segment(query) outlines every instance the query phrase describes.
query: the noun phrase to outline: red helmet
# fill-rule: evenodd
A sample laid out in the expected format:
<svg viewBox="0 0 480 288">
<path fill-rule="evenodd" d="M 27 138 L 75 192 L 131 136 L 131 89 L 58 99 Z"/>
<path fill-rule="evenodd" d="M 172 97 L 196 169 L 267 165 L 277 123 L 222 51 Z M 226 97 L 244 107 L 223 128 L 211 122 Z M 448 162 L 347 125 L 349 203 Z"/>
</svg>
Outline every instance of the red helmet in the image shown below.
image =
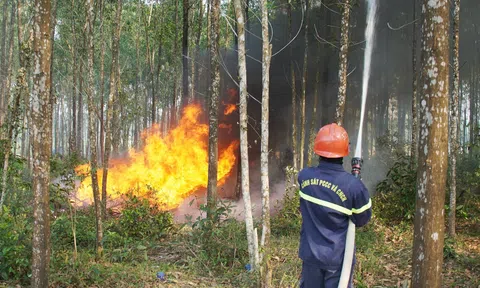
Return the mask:
<svg viewBox="0 0 480 288">
<path fill-rule="evenodd" d="M 314 151 L 316 154 L 326 158 L 339 158 L 347 156 L 349 153 L 349 138 L 347 133 L 345 129 L 334 123 L 322 127 L 317 134 L 314 145 Z"/>
</svg>

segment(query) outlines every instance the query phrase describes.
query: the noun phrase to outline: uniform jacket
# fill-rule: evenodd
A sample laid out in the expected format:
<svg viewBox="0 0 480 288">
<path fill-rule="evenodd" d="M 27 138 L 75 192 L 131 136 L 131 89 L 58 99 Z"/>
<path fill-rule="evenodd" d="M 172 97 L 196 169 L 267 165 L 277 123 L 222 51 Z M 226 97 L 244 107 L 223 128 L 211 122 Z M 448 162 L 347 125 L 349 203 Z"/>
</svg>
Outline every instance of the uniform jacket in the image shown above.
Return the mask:
<svg viewBox="0 0 480 288">
<path fill-rule="evenodd" d="M 371 200 L 368 190 L 360 180 L 344 170 L 342 164 L 321 161 L 320 166 L 303 169 L 298 176 L 298 181 L 300 189 L 300 209 L 302 216 L 302 223 L 299 252 L 299 257 L 305 262 L 323 269 L 334 270 L 341 268 L 343 261 L 349 217 L 357 227 L 365 226 L 371 217 Z"/>
</svg>

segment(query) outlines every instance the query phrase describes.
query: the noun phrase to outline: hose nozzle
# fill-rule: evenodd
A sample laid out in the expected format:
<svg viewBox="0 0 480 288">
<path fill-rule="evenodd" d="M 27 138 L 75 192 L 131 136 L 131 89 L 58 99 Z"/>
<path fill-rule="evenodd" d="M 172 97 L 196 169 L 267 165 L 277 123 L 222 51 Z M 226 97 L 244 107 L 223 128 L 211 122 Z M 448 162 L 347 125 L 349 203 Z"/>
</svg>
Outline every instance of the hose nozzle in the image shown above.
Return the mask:
<svg viewBox="0 0 480 288">
<path fill-rule="evenodd" d="M 361 177 L 361 168 L 363 164 L 363 159 L 359 157 L 353 157 L 351 163 L 352 169 L 352 173 L 356 178 L 360 179 Z"/>
</svg>

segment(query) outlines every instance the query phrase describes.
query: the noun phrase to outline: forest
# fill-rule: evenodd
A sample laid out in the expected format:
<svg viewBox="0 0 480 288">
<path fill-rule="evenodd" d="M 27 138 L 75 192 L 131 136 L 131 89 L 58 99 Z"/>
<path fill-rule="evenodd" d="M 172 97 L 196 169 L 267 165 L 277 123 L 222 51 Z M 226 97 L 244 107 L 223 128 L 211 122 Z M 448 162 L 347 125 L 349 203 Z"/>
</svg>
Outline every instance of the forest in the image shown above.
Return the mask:
<svg viewBox="0 0 480 288">
<path fill-rule="evenodd" d="M 480 40 L 480 1 L 474 0 L 120 0 L 0 0 L 0 28 L 0 287 L 300 287 L 303 261 L 299 257 L 300 238 L 303 233 L 299 172 L 322 163 L 314 149 L 319 128 L 334 122 L 348 131 L 350 154 L 343 159 L 344 171 L 358 174 L 371 196 L 372 217 L 366 226 L 353 228 L 356 261 L 353 272 L 354 287 L 480 287 Z"/>
</svg>

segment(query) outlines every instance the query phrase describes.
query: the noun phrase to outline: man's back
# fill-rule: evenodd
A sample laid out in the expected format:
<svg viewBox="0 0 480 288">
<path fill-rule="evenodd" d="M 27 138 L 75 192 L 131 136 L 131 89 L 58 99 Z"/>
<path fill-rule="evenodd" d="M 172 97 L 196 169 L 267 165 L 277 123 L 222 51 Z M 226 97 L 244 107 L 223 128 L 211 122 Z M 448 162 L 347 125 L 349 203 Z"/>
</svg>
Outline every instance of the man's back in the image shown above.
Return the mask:
<svg viewBox="0 0 480 288">
<path fill-rule="evenodd" d="M 300 208 L 303 220 L 302 224 L 299 256 L 305 263 L 324 269 L 335 270 L 341 268 L 345 247 L 346 232 L 349 218 L 359 227 L 364 226 L 371 218 L 371 201 L 368 191 L 362 182 L 344 170 L 341 163 L 322 161 L 318 167 L 306 168 L 299 173 L 298 180 L 300 187 Z"/>
</svg>

